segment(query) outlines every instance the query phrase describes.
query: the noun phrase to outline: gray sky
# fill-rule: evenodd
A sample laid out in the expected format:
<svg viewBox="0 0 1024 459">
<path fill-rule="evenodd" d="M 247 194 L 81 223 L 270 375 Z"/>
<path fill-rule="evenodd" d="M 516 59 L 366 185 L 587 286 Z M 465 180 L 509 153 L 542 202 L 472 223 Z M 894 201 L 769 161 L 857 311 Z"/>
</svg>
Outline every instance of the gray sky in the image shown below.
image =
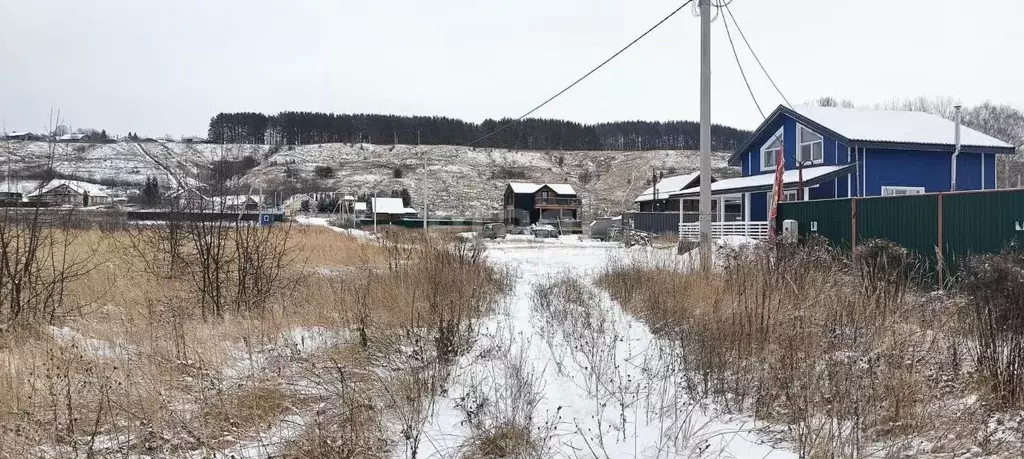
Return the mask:
<svg viewBox="0 0 1024 459">
<path fill-rule="evenodd" d="M 0 0 L 0 114 L 9 130 L 41 131 L 51 106 L 59 108 L 70 126 L 104 128 L 116 134 L 205 134 L 209 118 L 220 111 L 257 111 L 271 113 L 286 110 L 442 115 L 474 120 L 520 115 L 596 65 L 680 4 L 669 0 L 173 0 Z M 992 100 L 1024 108 L 1024 60 L 1021 56 L 1024 0 L 734 0 L 731 9 L 772 76 L 793 104 L 829 94 L 863 104 L 920 96 L 950 96 L 969 104 Z M 611 64 L 535 115 L 589 122 L 634 119 L 696 119 L 699 112 L 699 21 L 687 9 Z M 713 121 L 752 130 L 761 119 L 743 86 L 720 19 L 713 26 Z M 766 112 L 781 101 L 732 30 L 748 75 Z"/>
</svg>

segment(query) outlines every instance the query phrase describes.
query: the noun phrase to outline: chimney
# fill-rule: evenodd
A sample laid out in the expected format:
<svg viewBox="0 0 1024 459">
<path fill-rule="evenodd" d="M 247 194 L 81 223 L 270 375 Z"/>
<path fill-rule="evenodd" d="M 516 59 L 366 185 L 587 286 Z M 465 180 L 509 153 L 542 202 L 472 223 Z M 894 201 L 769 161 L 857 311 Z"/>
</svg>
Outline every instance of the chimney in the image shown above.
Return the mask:
<svg viewBox="0 0 1024 459">
<path fill-rule="evenodd" d="M 957 161 L 961 148 L 961 106 L 959 105 L 954 106 L 955 112 L 955 124 L 954 141 L 955 147 L 951 162 L 951 186 L 950 191 L 957 191 Z"/>
</svg>

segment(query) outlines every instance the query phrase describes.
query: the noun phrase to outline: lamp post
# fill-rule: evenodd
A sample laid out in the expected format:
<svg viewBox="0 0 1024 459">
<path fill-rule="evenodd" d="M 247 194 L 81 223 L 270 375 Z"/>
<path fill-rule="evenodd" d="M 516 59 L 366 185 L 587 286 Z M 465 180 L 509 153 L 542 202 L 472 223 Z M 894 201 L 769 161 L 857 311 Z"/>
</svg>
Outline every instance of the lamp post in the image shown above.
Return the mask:
<svg viewBox="0 0 1024 459">
<path fill-rule="evenodd" d="M 805 164 L 810 164 L 814 162 L 808 159 L 798 162 L 798 192 L 797 201 L 804 201 L 804 193 L 803 176 L 802 171 Z"/>
</svg>

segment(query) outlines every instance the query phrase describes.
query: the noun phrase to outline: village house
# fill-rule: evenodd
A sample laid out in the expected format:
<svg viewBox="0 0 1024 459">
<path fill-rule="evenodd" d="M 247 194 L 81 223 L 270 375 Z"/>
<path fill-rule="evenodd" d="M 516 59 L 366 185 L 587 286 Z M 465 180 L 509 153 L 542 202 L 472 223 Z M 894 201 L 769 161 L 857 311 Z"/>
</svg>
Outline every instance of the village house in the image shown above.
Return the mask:
<svg viewBox="0 0 1024 459">
<path fill-rule="evenodd" d="M 692 221 L 696 221 L 697 209 L 697 201 L 692 199 L 683 200 L 670 198 L 671 194 L 694 187 L 699 186 L 699 171 L 687 174 L 660 178 L 656 183 L 642 192 L 634 201 L 640 212 L 679 212 L 681 204 L 684 208 L 684 213 L 693 215 Z M 712 177 L 712 183 L 716 179 Z"/>
<path fill-rule="evenodd" d="M 969 128 L 961 126 L 961 148 L 955 155 L 955 123 L 935 115 L 918 112 L 799 106 L 791 108 L 780 105 L 747 139 L 731 156 L 729 164 L 740 168 L 741 177 L 719 180 L 712 184 L 715 234 L 744 234 L 756 237 L 767 237 L 771 194 L 779 149 L 784 157 L 783 194 L 779 199 L 784 201 L 876 196 L 996 189 L 996 156 L 1015 153 L 1014 146 Z M 673 199 L 696 199 L 699 195 L 699 186 L 670 194 Z M 684 237 L 697 235 L 697 223 L 685 223 L 680 227 Z"/>
<path fill-rule="evenodd" d="M 8 133 L 0 133 L 0 139 L 9 140 L 32 140 L 33 134 L 26 132 L 10 132 Z"/>
<path fill-rule="evenodd" d="M 228 195 L 226 196 L 217 196 L 209 198 L 212 203 L 214 210 L 222 212 L 253 212 L 260 211 L 264 205 L 264 196 L 260 195 Z"/>
<path fill-rule="evenodd" d="M 515 226 L 526 226 L 539 223 L 566 221 L 578 221 L 582 202 L 571 185 L 567 184 L 541 184 L 518 182 L 509 182 L 505 188 L 503 204 L 503 221 L 506 225 Z"/>
<path fill-rule="evenodd" d="M 191 211 L 197 211 L 208 210 L 212 206 L 209 198 L 204 195 L 198 190 L 193 188 L 187 189 L 179 189 L 167 194 L 165 198 L 167 205 L 174 206 L 180 209 Z"/>
<path fill-rule="evenodd" d="M 392 198 L 374 197 L 369 199 L 369 211 L 371 218 L 375 217 L 378 222 L 391 222 L 400 220 L 407 217 L 416 216 L 417 210 L 405 207 L 402 198 Z"/>
<path fill-rule="evenodd" d="M 113 202 L 111 197 L 101 185 L 80 181 L 56 179 L 28 195 L 27 200 L 45 202 L 52 206 L 90 207 L 95 206 L 109 205 Z"/>
</svg>

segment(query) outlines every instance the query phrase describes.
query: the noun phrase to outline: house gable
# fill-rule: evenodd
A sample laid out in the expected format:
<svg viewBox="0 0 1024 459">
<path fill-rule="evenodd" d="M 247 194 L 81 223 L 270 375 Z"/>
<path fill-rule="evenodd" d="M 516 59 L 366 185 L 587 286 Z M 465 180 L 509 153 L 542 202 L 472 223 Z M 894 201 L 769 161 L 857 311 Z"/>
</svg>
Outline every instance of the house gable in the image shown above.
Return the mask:
<svg viewBox="0 0 1024 459">
<path fill-rule="evenodd" d="M 774 167 L 763 168 L 763 149 L 771 144 L 781 132 L 786 170 L 792 170 L 800 168 L 796 162 L 799 136 L 798 131 L 801 126 L 813 133 L 821 136 L 822 160 L 805 164 L 805 167 L 827 165 L 845 165 L 850 163 L 847 141 L 828 130 L 820 129 L 816 126 L 805 124 L 781 112 L 776 112 L 746 141 L 747 147 L 739 154 L 730 159 L 730 164 L 737 165 L 741 167 L 741 175 L 748 176 L 774 172 Z"/>
</svg>

